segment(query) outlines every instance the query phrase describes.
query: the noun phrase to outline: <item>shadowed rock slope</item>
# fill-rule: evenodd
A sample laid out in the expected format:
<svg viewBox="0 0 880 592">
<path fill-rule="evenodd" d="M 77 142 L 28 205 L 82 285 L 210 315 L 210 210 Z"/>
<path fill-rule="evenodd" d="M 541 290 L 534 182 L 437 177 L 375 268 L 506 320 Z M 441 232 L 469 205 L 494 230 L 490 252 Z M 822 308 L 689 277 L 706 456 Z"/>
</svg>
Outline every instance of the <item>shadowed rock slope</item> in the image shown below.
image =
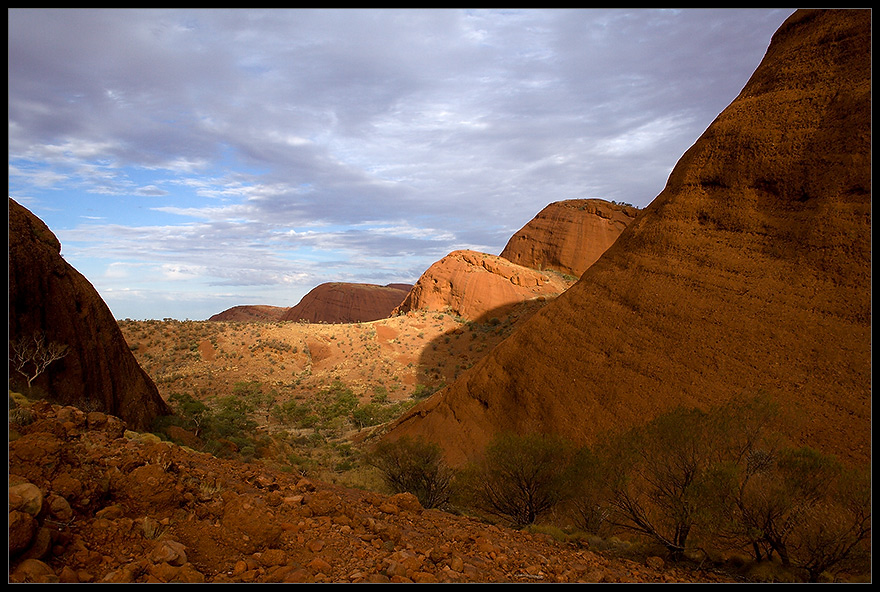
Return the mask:
<svg viewBox="0 0 880 592">
<path fill-rule="evenodd" d="M 44 223 L 15 201 L 9 198 L 9 342 L 14 343 L 21 339 L 32 340 L 34 336 L 43 335 L 45 345 L 55 343 L 68 347 L 66 355 L 48 365 L 43 373 L 36 377 L 29 390 L 23 377 L 10 367 L 10 386 L 34 394 L 50 394 L 58 402 L 110 413 L 121 418 L 133 429 L 147 429 L 156 416 L 170 413 L 155 385 L 134 358 L 111 312 L 92 285 L 61 257 L 59 241 Z M 25 371 L 32 372 L 30 364 Z"/>
<path fill-rule="evenodd" d="M 789 435 L 796 441 L 860 465 L 870 460 L 871 352 L 871 14 L 869 10 L 811 11 L 797 11 L 777 31 L 761 64 L 738 96 L 677 163 L 664 190 L 573 287 L 545 307 L 456 382 L 404 416 L 389 435 L 420 434 L 441 443 L 454 464 L 479 451 L 493 435 L 504 430 L 557 432 L 586 444 L 605 430 L 640 424 L 678 404 L 705 408 L 739 395 L 768 393 L 801 420 Z"/>
<path fill-rule="evenodd" d="M 333 282 L 319 285 L 306 294 L 300 302 L 282 315 L 281 320 L 288 321 L 306 321 L 314 323 L 348 323 L 373 321 L 389 317 L 394 309 L 403 301 L 411 287 L 407 284 L 390 284 L 385 286 L 355 283 Z"/>
<path fill-rule="evenodd" d="M 519 265 L 539 269 L 552 269 L 562 273 L 579 277 L 615 242 L 622 231 L 635 219 L 639 211 L 635 207 L 611 203 L 600 199 L 574 199 L 551 203 L 521 229 L 513 235 L 501 253 L 501 257 Z"/>
<path fill-rule="evenodd" d="M 518 265 L 500 257 L 470 250 L 460 250 L 451 253 L 432 265 L 419 279 L 394 313 L 406 313 L 418 310 L 447 311 L 471 320 L 476 319 L 493 311 L 499 313 L 518 304 L 536 298 L 555 297 L 569 287 L 573 282 L 557 274 L 544 272 Z"/>
</svg>

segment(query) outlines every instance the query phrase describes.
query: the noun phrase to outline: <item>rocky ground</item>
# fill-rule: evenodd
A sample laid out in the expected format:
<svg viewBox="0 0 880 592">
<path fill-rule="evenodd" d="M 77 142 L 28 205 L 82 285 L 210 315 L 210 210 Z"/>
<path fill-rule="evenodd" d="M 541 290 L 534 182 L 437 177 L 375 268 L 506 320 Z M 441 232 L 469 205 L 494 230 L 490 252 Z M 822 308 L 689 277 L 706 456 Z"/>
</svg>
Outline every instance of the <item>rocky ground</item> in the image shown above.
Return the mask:
<svg viewBox="0 0 880 592">
<path fill-rule="evenodd" d="M 733 579 L 712 571 L 667 564 L 659 557 L 629 560 L 593 552 L 586 543 L 562 543 L 549 536 L 511 530 L 436 510 L 424 510 L 411 494 L 389 496 L 317 482 L 290 473 L 274 472 L 261 465 L 223 460 L 158 440 L 154 436 L 132 432 L 116 417 L 38 401 L 13 407 L 9 427 L 9 581 L 14 582 L 216 582 L 721 582 Z"/>
</svg>

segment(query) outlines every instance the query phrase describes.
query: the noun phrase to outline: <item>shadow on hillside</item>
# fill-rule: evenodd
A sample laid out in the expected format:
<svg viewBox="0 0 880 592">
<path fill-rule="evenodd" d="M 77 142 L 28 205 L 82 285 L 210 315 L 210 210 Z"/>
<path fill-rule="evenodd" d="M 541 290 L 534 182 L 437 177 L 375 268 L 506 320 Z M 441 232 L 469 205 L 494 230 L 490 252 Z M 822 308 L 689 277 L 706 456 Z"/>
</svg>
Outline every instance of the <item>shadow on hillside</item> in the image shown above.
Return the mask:
<svg viewBox="0 0 880 592">
<path fill-rule="evenodd" d="M 423 349 L 418 362 L 415 398 L 424 398 L 452 383 L 463 373 L 488 354 L 528 319 L 554 299 L 552 298 L 540 297 L 519 303 L 496 308 L 475 319 L 460 319 L 463 324 L 458 328 L 445 332 L 434 339 Z M 459 318 L 454 313 L 431 311 L 428 315 L 449 315 Z"/>
</svg>

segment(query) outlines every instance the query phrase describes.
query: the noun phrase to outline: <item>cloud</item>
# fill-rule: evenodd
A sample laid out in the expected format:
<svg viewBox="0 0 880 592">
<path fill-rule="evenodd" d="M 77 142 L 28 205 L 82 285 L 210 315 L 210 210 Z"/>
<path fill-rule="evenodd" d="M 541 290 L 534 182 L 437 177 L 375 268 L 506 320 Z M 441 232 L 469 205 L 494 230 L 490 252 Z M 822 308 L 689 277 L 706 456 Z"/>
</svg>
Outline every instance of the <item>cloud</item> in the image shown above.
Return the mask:
<svg viewBox="0 0 880 592">
<path fill-rule="evenodd" d="M 395 262 L 407 278 L 450 250 L 464 245 L 498 253 L 508 237 L 551 201 L 592 196 L 646 206 L 661 190 L 674 163 L 747 82 L 788 10 L 9 10 L 8 106 L 10 196 L 25 200 L 62 238 L 68 260 L 98 270 L 92 259 L 172 266 L 175 285 L 184 276 L 198 285 L 264 285 L 392 275 Z M 107 221 L 100 225 L 84 222 L 88 217 Z"/>
</svg>

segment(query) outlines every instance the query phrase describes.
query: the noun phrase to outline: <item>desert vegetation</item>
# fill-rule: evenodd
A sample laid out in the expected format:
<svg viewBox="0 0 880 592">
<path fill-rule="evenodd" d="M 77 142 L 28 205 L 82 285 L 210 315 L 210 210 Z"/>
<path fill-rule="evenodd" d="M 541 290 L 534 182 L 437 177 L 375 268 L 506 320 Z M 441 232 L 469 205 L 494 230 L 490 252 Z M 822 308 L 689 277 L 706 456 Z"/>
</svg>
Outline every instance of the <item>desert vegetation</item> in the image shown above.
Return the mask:
<svg viewBox="0 0 880 592">
<path fill-rule="evenodd" d="M 160 438 L 213 455 L 267 466 L 352 487 L 392 494 L 412 493 L 424 507 L 472 516 L 489 523 L 550 534 L 559 540 L 614 554 L 661 555 L 671 560 L 723 566 L 763 581 L 815 581 L 870 572 L 871 494 L 869 470 L 855 470 L 813 449 L 792 445 L 780 436 L 788 419 L 769 395 L 742 398 L 713 409 L 675 408 L 643 425 L 605 435 L 589 447 L 579 447 L 554 434 L 500 434 L 470 464 L 455 468 L 446 465 L 442 446 L 419 438 L 379 439 L 384 426 L 455 378 L 510 332 L 516 319 L 494 316 L 478 323 L 448 314 L 434 313 L 353 325 L 311 325 L 300 323 L 235 323 L 126 320 L 120 323 L 132 351 L 155 381 L 175 413 L 158 419 L 152 429 Z M 10 344 L 12 367 L 28 379 L 38 375 L 67 352 L 37 335 L 32 340 Z"/>
<path fill-rule="evenodd" d="M 22 337 L 9 343 L 10 362 L 11 368 L 24 377 L 30 390 L 35 379 L 40 375 L 54 362 L 61 359 L 67 355 L 69 349 L 67 345 L 56 342 L 47 341 L 44 334 L 38 332 L 28 337 Z"/>
<path fill-rule="evenodd" d="M 371 465 L 355 460 L 353 441 L 377 430 L 441 388 L 473 364 L 512 330 L 515 318 L 494 316 L 483 321 L 468 320 L 445 311 L 418 312 L 370 323 L 326 324 L 299 322 L 212 322 L 164 320 L 137 321 L 128 319 L 119 322 L 130 349 L 174 411 L 174 415 L 160 418 L 152 428 L 158 436 L 217 456 L 266 463 L 284 470 L 345 484 L 374 486 L 381 481 Z"/>
<path fill-rule="evenodd" d="M 595 540 L 627 539 L 626 548 L 662 549 L 668 558 L 740 567 L 760 580 L 817 582 L 844 573 L 870 573 L 871 498 L 869 470 L 845 468 L 834 458 L 814 450 L 785 443 L 777 430 L 781 414 L 768 396 L 736 401 L 708 411 L 688 408 L 676 408 L 639 427 L 605 437 L 593 447 L 578 448 L 556 436 L 501 434 L 488 446 L 481 457 L 451 477 L 440 456 L 414 453 L 431 450 L 430 445 L 407 439 L 377 446 L 371 461 L 398 490 L 418 491 L 426 482 L 437 483 L 436 475 L 444 475 L 442 499 L 464 511 L 517 528 L 549 528 Z M 399 460 L 408 457 L 421 459 L 410 463 Z"/>
<path fill-rule="evenodd" d="M 869 573 L 870 480 L 868 470 L 856 471 L 810 448 L 795 446 L 781 438 L 787 418 L 769 395 L 744 398 L 714 409 L 676 408 L 628 431 L 606 434 L 590 447 L 579 447 L 553 434 L 500 434 L 471 464 L 453 469 L 445 464 L 442 446 L 420 439 L 377 440 L 383 426 L 438 390 L 510 332 L 512 320 L 495 316 L 479 324 L 439 312 L 406 319 L 348 325 L 306 325 L 298 323 L 121 322 L 133 351 L 156 379 L 176 414 L 161 419 L 155 427 L 156 434 L 219 456 L 257 462 L 351 487 L 416 495 L 423 507 L 470 515 L 490 523 L 551 533 L 555 537 L 609 552 L 655 554 L 674 560 L 725 566 L 764 581 L 818 581 L 839 574 Z"/>
</svg>

